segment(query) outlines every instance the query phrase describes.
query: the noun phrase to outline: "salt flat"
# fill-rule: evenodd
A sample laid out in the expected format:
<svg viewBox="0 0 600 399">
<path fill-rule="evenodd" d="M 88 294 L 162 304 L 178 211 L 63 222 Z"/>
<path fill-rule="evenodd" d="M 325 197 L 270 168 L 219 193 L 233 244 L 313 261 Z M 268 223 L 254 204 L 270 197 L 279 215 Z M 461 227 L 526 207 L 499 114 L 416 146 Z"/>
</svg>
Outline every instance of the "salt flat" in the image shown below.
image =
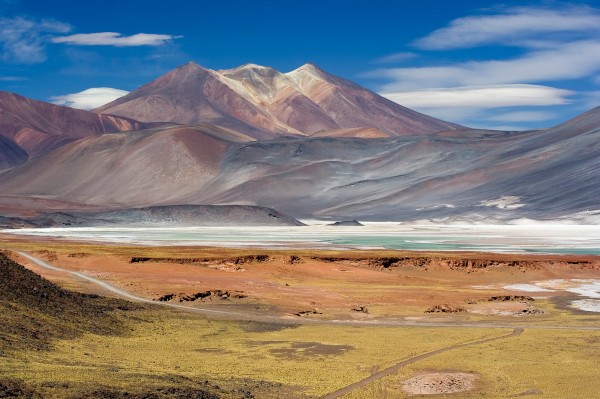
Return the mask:
<svg viewBox="0 0 600 399">
<path fill-rule="evenodd" d="M 233 247 L 312 248 L 378 248 L 412 250 L 470 251 L 520 253 L 527 252 L 578 254 L 600 254 L 600 225 L 574 225 L 555 223 L 540 223 L 509 225 L 459 224 L 403 224 L 384 222 L 365 223 L 365 226 L 326 226 L 327 222 L 310 220 L 307 226 L 216 227 L 212 226 L 182 227 L 127 227 L 107 227 L 22 229 L 0 231 L 5 234 L 40 236 L 62 239 L 147 245 L 187 245 Z"/>
</svg>

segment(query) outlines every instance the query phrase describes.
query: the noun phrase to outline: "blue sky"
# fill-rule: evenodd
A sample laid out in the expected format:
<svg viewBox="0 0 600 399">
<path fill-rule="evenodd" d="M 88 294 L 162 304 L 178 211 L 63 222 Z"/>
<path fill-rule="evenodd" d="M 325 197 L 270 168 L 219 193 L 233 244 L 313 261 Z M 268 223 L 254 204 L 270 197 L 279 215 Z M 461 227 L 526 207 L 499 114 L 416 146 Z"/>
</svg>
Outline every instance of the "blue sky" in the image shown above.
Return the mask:
<svg viewBox="0 0 600 399">
<path fill-rule="evenodd" d="M 102 2 L 21 0 L 0 0 L 0 88 L 37 99 L 89 108 L 131 90 L 190 60 L 212 69 L 225 69 L 248 63 L 267 65 L 285 72 L 311 61 L 329 72 L 354 81 L 408 107 L 451 121 L 475 127 L 506 129 L 527 129 L 554 125 L 600 104 L 600 1 L 512 1 L 507 3 L 469 0 L 371 1 L 259 1 L 120 1 L 106 0 Z"/>
</svg>

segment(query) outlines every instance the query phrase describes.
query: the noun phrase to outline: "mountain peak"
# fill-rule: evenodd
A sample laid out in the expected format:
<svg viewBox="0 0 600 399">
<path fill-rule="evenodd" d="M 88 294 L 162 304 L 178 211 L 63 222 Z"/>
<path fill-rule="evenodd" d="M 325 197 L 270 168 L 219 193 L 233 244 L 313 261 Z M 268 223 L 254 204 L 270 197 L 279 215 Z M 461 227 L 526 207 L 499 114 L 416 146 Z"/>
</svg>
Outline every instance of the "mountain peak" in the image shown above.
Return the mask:
<svg viewBox="0 0 600 399">
<path fill-rule="evenodd" d="M 174 69 L 188 72 L 193 71 L 208 71 L 208 69 L 203 67 L 195 62 L 196 61 L 190 61 L 176 68 Z"/>
<path fill-rule="evenodd" d="M 298 69 L 302 69 L 314 71 L 321 71 L 322 73 L 322 69 L 315 64 L 311 62 L 307 62 Z"/>
<path fill-rule="evenodd" d="M 288 74 L 307 73 L 308 73 L 312 75 L 319 76 L 329 75 L 327 73 L 315 64 L 310 62 L 307 63 L 292 71 L 288 72 Z"/>
</svg>

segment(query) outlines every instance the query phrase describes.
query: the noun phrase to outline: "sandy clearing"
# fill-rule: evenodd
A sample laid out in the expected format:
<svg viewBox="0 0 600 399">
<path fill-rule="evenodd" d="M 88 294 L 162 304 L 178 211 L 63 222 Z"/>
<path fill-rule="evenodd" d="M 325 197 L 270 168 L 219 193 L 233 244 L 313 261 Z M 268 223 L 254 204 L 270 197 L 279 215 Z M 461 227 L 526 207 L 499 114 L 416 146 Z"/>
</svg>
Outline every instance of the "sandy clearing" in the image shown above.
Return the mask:
<svg viewBox="0 0 600 399">
<path fill-rule="evenodd" d="M 455 393 L 468 391 L 474 389 L 479 376 L 471 373 L 451 372 L 435 372 L 418 375 L 404 381 L 402 385 L 404 391 L 411 396 L 418 395 L 431 395 Z"/>
</svg>

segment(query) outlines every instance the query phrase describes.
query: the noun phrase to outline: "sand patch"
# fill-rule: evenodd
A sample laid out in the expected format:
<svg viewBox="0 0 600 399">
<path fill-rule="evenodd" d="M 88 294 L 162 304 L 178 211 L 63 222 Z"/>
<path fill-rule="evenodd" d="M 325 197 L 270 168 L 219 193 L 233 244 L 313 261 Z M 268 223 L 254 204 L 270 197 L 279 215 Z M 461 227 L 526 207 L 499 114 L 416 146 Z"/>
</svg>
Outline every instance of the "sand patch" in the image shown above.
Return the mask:
<svg viewBox="0 0 600 399">
<path fill-rule="evenodd" d="M 453 393 L 469 391 L 475 388 L 475 384 L 480 377 L 476 374 L 456 372 L 437 372 L 418 375 L 407 380 L 402 383 L 403 390 L 410 396 L 417 395 L 431 395 Z"/>
</svg>

